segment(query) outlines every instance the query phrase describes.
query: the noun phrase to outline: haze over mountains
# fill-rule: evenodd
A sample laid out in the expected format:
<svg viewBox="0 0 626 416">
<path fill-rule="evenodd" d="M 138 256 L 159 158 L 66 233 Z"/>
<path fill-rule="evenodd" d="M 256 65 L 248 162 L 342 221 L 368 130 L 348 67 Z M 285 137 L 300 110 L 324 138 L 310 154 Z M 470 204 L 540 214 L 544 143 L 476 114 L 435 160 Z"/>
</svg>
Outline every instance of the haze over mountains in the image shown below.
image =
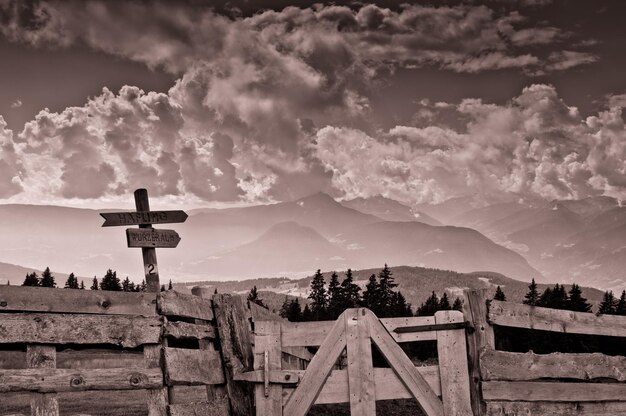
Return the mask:
<svg viewBox="0 0 626 416">
<path fill-rule="evenodd" d="M 190 210 L 187 223 L 160 226 L 175 229 L 183 239 L 177 249 L 158 249 L 159 268 L 163 279 L 178 281 L 221 279 L 237 279 L 280 276 L 301 277 L 309 275 L 316 269 L 335 270 L 377 268 L 387 263 L 391 266 L 418 266 L 453 270 L 458 272 L 491 271 L 527 282 L 533 277 L 540 281 L 577 282 L 584 285 L 616 289 L 624 286 L 624 256 L 620 251 L 626 248 L 626 211 L 610 198 L 597 198 L 579 201 L 555 201 L 544 206 L 534 207 L 511 203 L 475 208 L 459 199 L 440 207 L 425 206 L 412 209 L 392 200 L 380 197 L 338 202 L 328 195 L 320 193 L 293 201 L 239 208 Z M 47 266 L 56 271 L 84 276 L 103 275 L 107 268 L 115 268 L 120 276 L 140 280 L 143 272 L 140 250 L 126 248 L 124 227 L 101 228 L 102 220 L 97 210 L 46 206 L 2 205 L 0 211 L 5 238 L 0 245 L 0 261 L 41 270 Z M 0 266 L 0 282 L 5 277 Z"/>
</svg>

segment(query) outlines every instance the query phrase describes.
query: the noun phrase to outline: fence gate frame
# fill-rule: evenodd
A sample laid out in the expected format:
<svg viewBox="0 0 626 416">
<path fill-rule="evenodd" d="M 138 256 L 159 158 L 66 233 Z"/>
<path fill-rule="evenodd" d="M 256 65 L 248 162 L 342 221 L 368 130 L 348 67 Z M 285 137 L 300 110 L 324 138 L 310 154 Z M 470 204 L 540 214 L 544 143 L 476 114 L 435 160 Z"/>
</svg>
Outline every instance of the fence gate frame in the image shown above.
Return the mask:
<svg viewBox="0 0 626 416">
<path fill-rule="evenodd" d="M 470 385 L 463 313 L 456 311 L 438 311 L 434 317 L 419 317 L 379 319 L 367 308 L 347 309 L 336 321 L 296 323 L 273 321 L 255 322 L 254 371 L 242 374 L 241 378 L 255 383 L 256 416 L 304 416 L 315 403 L 350 403 L 351 415 L 376 416 L 375 400 L 414 398 L 427 416 L 471 416 Z M 439 360 L 438 366 L 416 367 L 397 342 L 436 340 Z M 320 345 L 306 370 L 283 369 L 281 357 L 285 347 Z M 371 344 L 376 346 L 391 368 L 373 368 Z M 335 369 L 335 365 L 345 349 L 347 353 L 347 370 Z"/>
</svg>

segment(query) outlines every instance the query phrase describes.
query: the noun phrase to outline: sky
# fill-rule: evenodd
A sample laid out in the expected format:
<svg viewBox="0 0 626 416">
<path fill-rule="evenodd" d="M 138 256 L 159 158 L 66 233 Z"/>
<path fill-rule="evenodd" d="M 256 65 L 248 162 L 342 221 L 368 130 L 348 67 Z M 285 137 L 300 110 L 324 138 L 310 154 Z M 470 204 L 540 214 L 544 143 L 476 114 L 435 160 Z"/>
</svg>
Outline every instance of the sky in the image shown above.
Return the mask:
<svg viewBox="0 0 626 416">
<path fill-rule="evenodd" d="M 128 205 L 134 189 L 145 187 L 161 207 L 225 206 L 291 200 L 321 191 L 341 199 L 382 195 L 413 206 L 470 195 L 487 204 L 507 200 L 535 202 L 605 195 L 626 200 L 626 135 L 623 112 L 626 102 L 626 29 L 622 22 L 626 7 L 623 1 L 523 0 L 400 2 L 333 2 L 240 1 L 228 2 L 179 1 L 0 1 L 0 203 L 29 203 L 100 207 Z"/>
</svg>

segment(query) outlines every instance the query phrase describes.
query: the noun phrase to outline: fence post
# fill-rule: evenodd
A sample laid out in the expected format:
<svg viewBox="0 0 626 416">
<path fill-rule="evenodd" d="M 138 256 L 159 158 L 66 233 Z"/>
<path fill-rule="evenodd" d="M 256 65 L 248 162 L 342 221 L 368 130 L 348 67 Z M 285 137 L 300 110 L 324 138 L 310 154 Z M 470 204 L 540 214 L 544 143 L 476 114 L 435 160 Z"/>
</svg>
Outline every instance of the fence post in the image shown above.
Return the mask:
<svg viewBox="0 0 626 416">
<path fill-rule="evenodd" d="M 163 387 L 158 389 L 151 389 L 147 390 L 147 394 L 148 416 L 167 416 L 168 395 L 166 387 Z M 148 368 L 160 368 L 164 375 L 164 368 L 162 364 L 161 353 L 162 348 L 160 344 L 154 345 L 144 345 L 143 350 L 144 359 Z"/>
<path fill-rule="evenodd" d="M 234 374 L 253 370 L 252 338 L 246 318 L 245 308 L 241 297 L 227 294 L 214 294 L 213 299 L 214 314 L 216 319 L 227 389 L 232 411 L 232 416 L 245 416 L 252 415 L 254 411 L 253 400 L 254 391 L 250 383 L 234 380 Z"/>
<path fill-rule="evenodd" d="M 254 355 L 254 370 L 264 369 L 262 371 L 280 370 L 282 350 L 281 345 L 281 324 L 277 321 L 259 321 L 255 322 Z M 257 384 L 255 387 L 256 416 L 282 416 L 282 385 L 278 384 Z"/>
<path fill-rule="evenodd" d="M 468 368 L 465 334 L 465 330 L 449 330 L 437 331 L 437 344 L 443 405 L 445 416 L 472 416 L 472 411 L 470 395 L 470 384 Z M 435 315 L 435 324 L 461 323 L 464 319 L 462 313 L 457 311 L 437 311 Z"/>
<path fill-rule="evenodd" d="M 485 414 L 486 410 L 482 398 L 480 385 L 481 381 L 480 360 L 480 356 L 485 349 L 494 350 L 494 338 L 493 329 L 487 320 L 487 301 L 488 297 L 486 289 L 464 290 L 464 297 L 463 312 L 466 320 L 469 321 L 473 329 L 467 335 L 469 368 L 470 370 L 470 391 L 472 406 L 472 410 L 475 416 L 479 416 Z"/>
<path fill-rule="evenodd" d="M 56 346 L 27 345 L 27 352 L 26 357 L 28 368 L 56 368 Z M 31 393 L 30 403 L 32 416 L 59 416 L 59 409 L 57 395 L 56 393 Z"/>
</svg>

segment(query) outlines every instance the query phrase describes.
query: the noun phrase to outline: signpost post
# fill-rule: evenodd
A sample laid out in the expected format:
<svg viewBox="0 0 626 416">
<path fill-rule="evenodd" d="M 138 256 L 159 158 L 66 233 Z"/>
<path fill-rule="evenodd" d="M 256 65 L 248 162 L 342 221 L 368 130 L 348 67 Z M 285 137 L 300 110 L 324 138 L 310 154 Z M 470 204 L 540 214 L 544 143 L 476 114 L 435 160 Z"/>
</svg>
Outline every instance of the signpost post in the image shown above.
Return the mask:
<svg viewBox="0 0 626 416">
<path fill-rule="evenodd" d="M 180 241 L 180 237 L 174 230 L 158 229 L 151 228 L 153 224 L 172 223 L 182 223 L 188 218 L 187 214 L 183 211 L 150 211 L 147 189 L 141 188 L 134 192 L 135 203 L 137 212 L 126 212 L 104 213 L 99 214 L 106 220 L 101 226 L 119 226 L 138 225 L 140 228 L 127 228 L 126 231 L 128 247 L 140 247 L 142 251 L 145 280 L 149 292 L 158 292 L 160 288 L 159 275 L 156 254 L 156 248 L 175 248 Z"/>
</svg>

